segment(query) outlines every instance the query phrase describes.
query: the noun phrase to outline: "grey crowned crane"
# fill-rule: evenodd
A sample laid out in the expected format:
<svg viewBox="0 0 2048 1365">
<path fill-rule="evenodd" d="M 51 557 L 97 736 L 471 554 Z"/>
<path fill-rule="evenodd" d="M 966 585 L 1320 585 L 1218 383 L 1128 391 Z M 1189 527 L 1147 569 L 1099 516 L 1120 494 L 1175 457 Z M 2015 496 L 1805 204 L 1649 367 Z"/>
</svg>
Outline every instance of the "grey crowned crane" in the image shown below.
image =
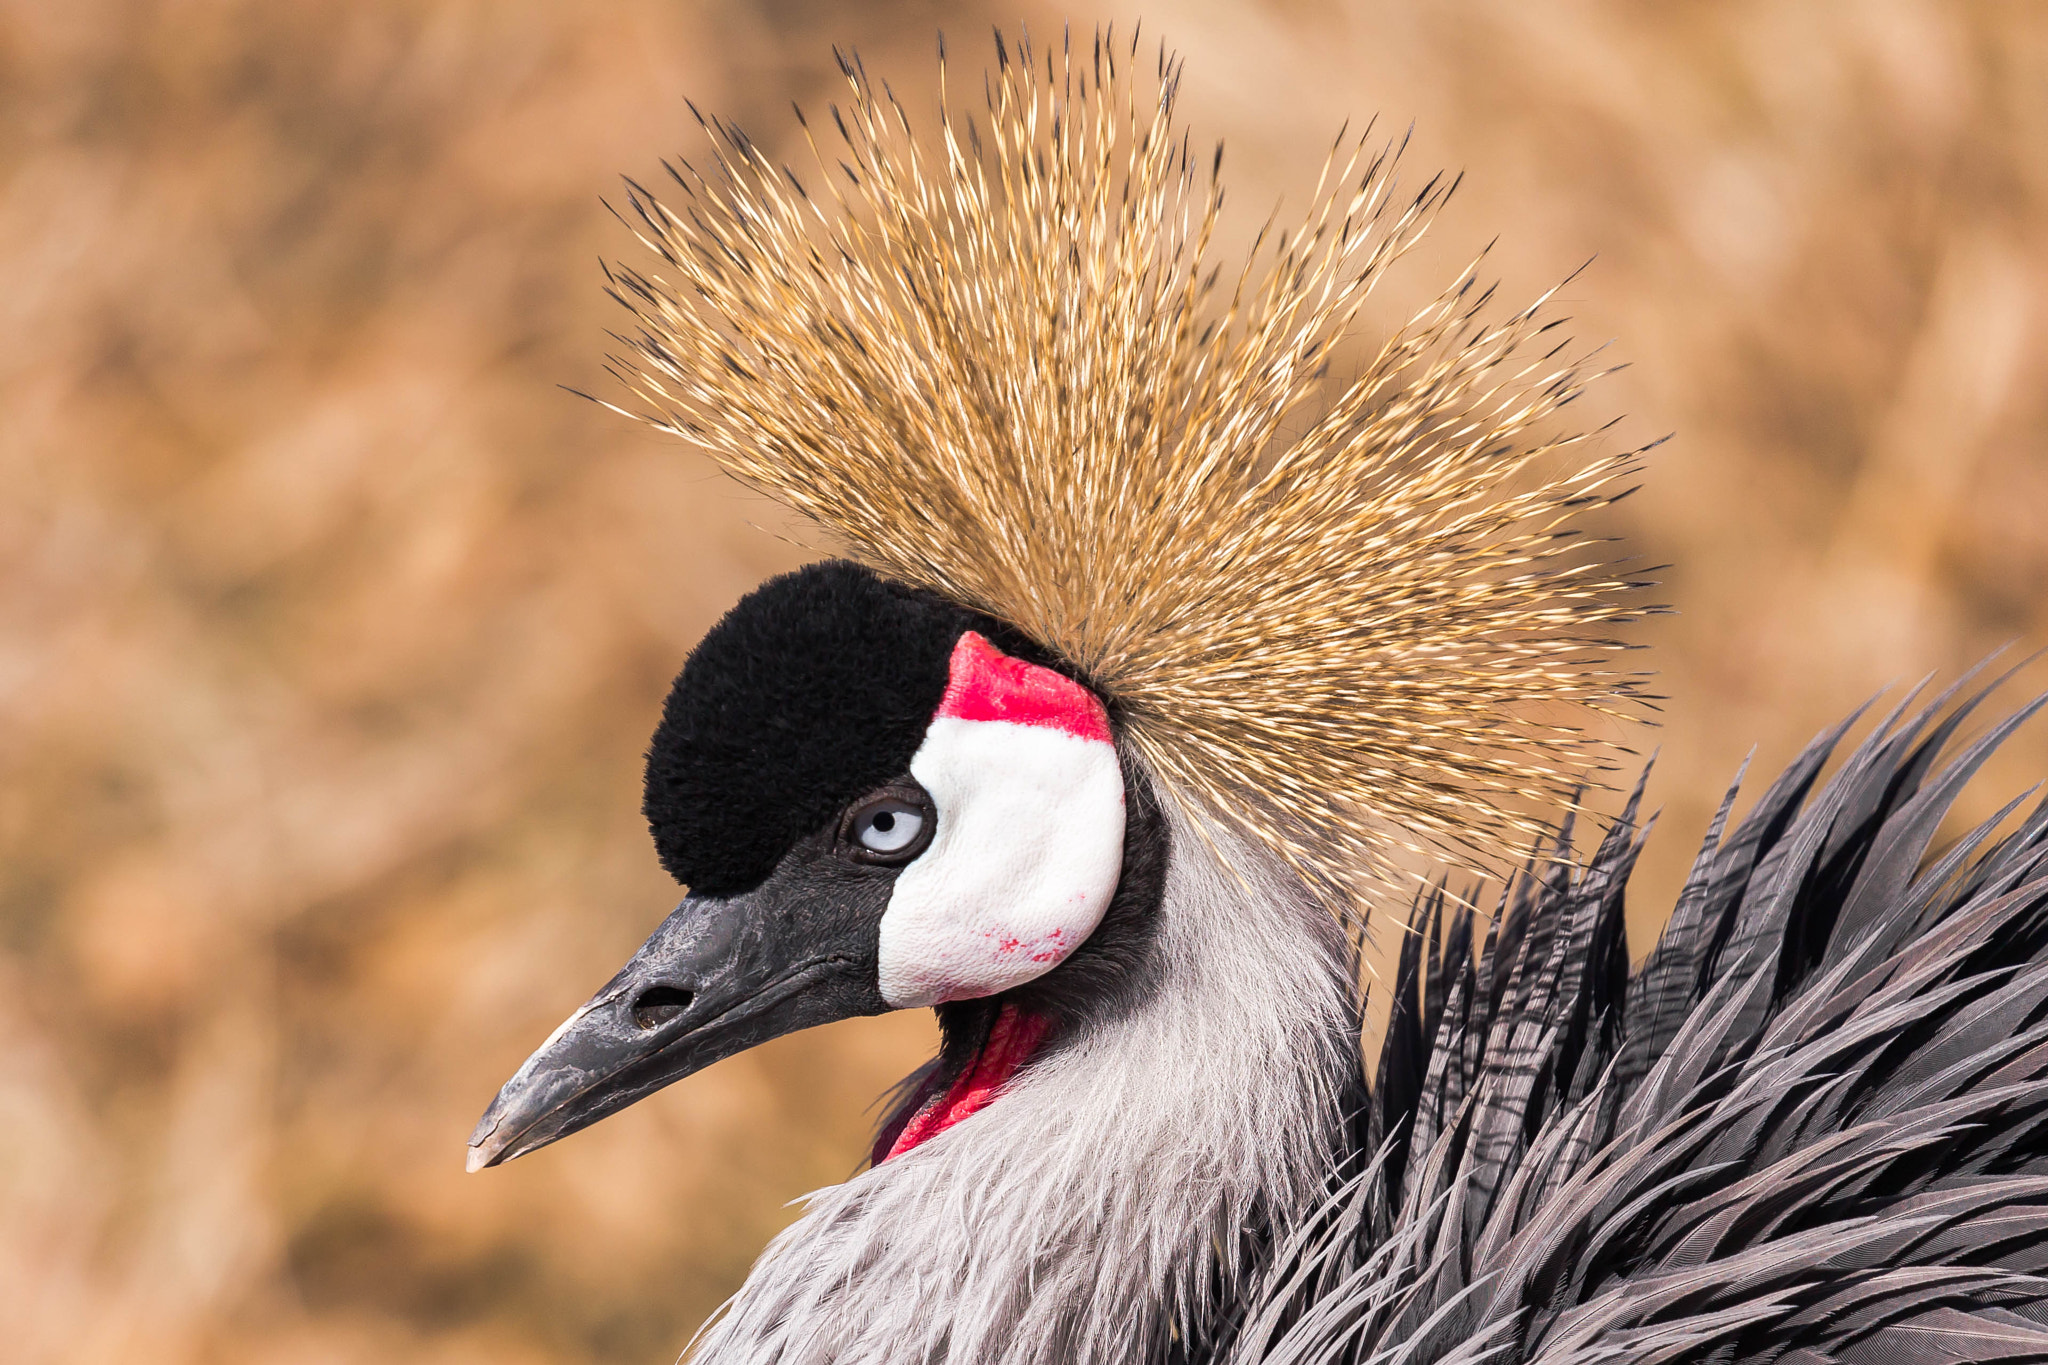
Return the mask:
<svg viewBox="0 0 2048 1365">
<path fill-rule="evenodd" d="M 1956 791 L 2032 706 L 1943 761 L 1981 695 L 1891 714 L 1821 782 L 1843 730 L 1826 733 L 1731 826 L 1732 789 L 1658 944 L 1632 972 L 1621 907 L 1643 833 L 1634 801 L 1583 857 L 1563 833 L 1601 748 L 1578 722 L 1640 699 L 1610 640 L 1639 587 L 1574 529 L 1635 467 L 1555 425 L 1592 374 L 1532 309 L 1497 317 L 1470 272 L 1371 353 L 1345 351 L 1360 305 L 1452 188 L 1396 189 L 1397 147 L 1343 137 L 1304 221 L 1217 269 L 1220 156 L 1195 155 L 1173 121 L 1174 64 L 1134 74 L 1135 45 L 1038 52 L 999 44 L 984 115 L 942 118 L 930 143 L 852 60 L 828 150 L 800 177 L 715 119 L 708 164 L 675 166 L 667 199 L 632 185 L 628 217 L 661 264 L 610 275 L 635 322 L 616 365 L 638 415 L 707 449 L 736 477 L 807 517 L 841 556 L 763 585 L 707 634 L 676 678 L 647 759 L 646 811 L 662 862 L 688 892 L 639 952 L 507 1083 L 470 1140 L 472 1169 L 530 1153 L 738 1050 L 812 1024 L 901 1008 L 937 1010 L 941 1052 L 904 1085 L 863 1172 L 813 1197 L 694 1346 L 701 1362 L 1779 1362 L 1783 1365 L 2048 1359 L 2048 812 L 1928 851 Z M 1470 873 L 1533 849 L 1482 917 L 1433 882 L 1414 898 L 1373 1084 L 1360 1059 L 1359 934 L 1420 853 Z"/>
</svg>

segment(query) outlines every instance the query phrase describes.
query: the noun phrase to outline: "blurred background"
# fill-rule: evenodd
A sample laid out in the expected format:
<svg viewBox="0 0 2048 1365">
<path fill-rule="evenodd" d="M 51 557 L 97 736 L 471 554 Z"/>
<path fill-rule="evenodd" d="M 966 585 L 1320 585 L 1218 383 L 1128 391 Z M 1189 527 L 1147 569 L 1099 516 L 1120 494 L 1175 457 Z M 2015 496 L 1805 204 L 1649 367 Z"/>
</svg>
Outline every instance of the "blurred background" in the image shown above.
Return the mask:
<svg viewBox="0 0 2048 1365">
<path fill-rule="evenodd" d="M 478 1178 L 461 1174 L 465 1135 L 499 1083 L 637 944 L 673 901 L 637 814 L 640 754 L 668 681 L 697 635 L 748 586 L 799 561 L 765 508 L 714 477 L 703 459 L 562 390 L 605 392 L 599 258 L 635 249 L 599 200 L 698 143 L 685 95 L 793 155 L 791 104 L 835 98 L 831 44 L 855 44 L 915 110 L 934 105 L 934 33 L 944 26 L 970 89 L 991 20 L 1056 34 L 1058 11 L 907 0 L 621 0 L 588 7 L 528 0 L 9 0 L 0 6 L 0 1330 L 11 1362 L 666 1362 L 791 1212 L 784 1202 L 855 1168 L 877 1095 L 931 1045 L 923 1017 L 854 1021 L 727 1062 L 554 1149 Z M 1678 611 L 1642 630 L 1668 698 L 1662 729 L 1625 737 L 1664 754 L 1650 792 L 1665 814 L 1634 910 L 1652 931 L 1722 787 L 1752 744 L 1767 770 L 1865 695 L 2013 642 L 2048 642 L 2048 8 L 2024 3 L 1578 3 L 1166 0 L 1144 22 L 1187 56 L 1183 112 L 1199 142 L 1227 138 L 1233 200 L 1248 223 L 1302 198 L 1339 123 L 1371 114 L 1417 129 L 1410 167 L 1467 173 L 1417 282 L 1432 287 L 1489 240 L 1509 300 L 1529 298 L 1595 257 L 1562 298 L 1578 335 L 1633 363 L 1589 399 L 1630 444 L 1675 432 L 1620 521 Z M 2048 734 L 2038 724 L 1978 783 L 1975 812 L 2048 772 Z"/>
</svg>

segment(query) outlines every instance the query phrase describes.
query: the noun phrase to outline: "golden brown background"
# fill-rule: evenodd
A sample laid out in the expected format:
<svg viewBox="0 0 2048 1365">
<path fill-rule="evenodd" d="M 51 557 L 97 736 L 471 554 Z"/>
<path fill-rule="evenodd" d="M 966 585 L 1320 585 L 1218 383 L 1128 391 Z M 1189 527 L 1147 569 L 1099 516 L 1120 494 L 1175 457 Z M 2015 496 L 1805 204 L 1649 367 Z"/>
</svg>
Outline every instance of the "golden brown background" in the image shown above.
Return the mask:
<svg viewBox="0 0 2048 1365">
<path fill-rule="evenodd" d="M 557 388 L 603 386 L 599 256 L 631 249 L 599 197 L 696 143 L 685 94 L 790 149 L 789 101 L 832 97 L 831 43 L 853 43 L 916 109 L 933 103 L 933 33 L 943 25 L 971 77 L 998 11 L 923 3 L 252 0 L 20 0 L 0 6 L 0 1307 L 0 1355 L 13 1362 L 667 1361 L 789 1213 L 783 1202 L 853 1168 L 875 1094 L 920 1058 L 929 1026 L 916 1016 L 842 1024 L 726 1063 L 552 1150 L 479 1178 L 461 1174 L 465 1134 L 501 1079 L 635 946 L 672 900 L 637 817 L 638 756 L 670 674 L 714 615 L 796 552 L 748 524 L 773 515 L 712 476 L 703 460 Z M 1468 172 L 1425 274 L 1502 235 L 1493 265 L 1517 300 L 1598 259 L 1565 293 L 1577 330 L 1634 363 L 1594 398 L 1633 442 L 1676 431 L 1622 520 L 1680 612 L 1645 629 L 1670 698 L 1653 796 L 1667 811 L 1646 885 L 1667 894 L 1720 786 L 1753 741 L 1767 766 L 1867 692 L 2012 640 L 2048 644 L 2048 309 L 2048 8 L 2034 3 L 1240 3 L 1176 0 L 1145 14 L 1188 58 L 1184 110 L 1199 139 L 1228 138 L 1234 201 L 1250 221 L 1278 197 L 1296 205 L 1339 122 L 1371 113 L 1418 127 L 1413 166 Z M 2039 729 L 1982 783 L 1985 801 L 2048 772 Z"/>
</svg>

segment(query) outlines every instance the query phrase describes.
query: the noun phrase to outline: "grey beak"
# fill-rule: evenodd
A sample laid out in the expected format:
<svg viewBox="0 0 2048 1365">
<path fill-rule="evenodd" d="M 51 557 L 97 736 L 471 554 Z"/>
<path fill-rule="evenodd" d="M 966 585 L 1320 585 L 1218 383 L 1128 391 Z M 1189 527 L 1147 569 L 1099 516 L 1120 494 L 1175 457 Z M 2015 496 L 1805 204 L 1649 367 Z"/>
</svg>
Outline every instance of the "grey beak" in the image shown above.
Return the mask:
<svg viewBox="0 0 2048 1365">
<path fill-rule="evenodd" d="M 477 1171 L 543 1147 L 723 1058 L 800 1028 L 887 1010 L 876 984 L 876 912 L 826 888 L 804 889 L 802 875 L 784 876 L 781 869 L 762 888 L 730 899 L 685 898 L 618 974 L 529 1057 L 486 1110 L 469 1141 L 467 1168 Z"/>
</svg>

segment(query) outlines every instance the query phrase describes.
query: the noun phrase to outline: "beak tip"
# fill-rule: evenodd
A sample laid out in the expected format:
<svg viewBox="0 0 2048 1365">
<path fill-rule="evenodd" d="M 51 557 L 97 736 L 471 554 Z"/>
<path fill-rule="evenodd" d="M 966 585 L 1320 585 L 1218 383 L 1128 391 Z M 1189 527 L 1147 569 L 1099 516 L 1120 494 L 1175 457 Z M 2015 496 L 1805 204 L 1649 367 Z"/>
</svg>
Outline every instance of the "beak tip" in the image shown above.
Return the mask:
<svg viewBox="0 0 2048 1365">
<path fill-rule="evenodd" d="M 467 1173 L 475 1173 L 499 1162 L 509 1141 L 496 1140 L 502 1122 L 504 1098 L 502 1091 L 480 1119 L 468 1140 L 465 1167 Z"/>
</svg>

